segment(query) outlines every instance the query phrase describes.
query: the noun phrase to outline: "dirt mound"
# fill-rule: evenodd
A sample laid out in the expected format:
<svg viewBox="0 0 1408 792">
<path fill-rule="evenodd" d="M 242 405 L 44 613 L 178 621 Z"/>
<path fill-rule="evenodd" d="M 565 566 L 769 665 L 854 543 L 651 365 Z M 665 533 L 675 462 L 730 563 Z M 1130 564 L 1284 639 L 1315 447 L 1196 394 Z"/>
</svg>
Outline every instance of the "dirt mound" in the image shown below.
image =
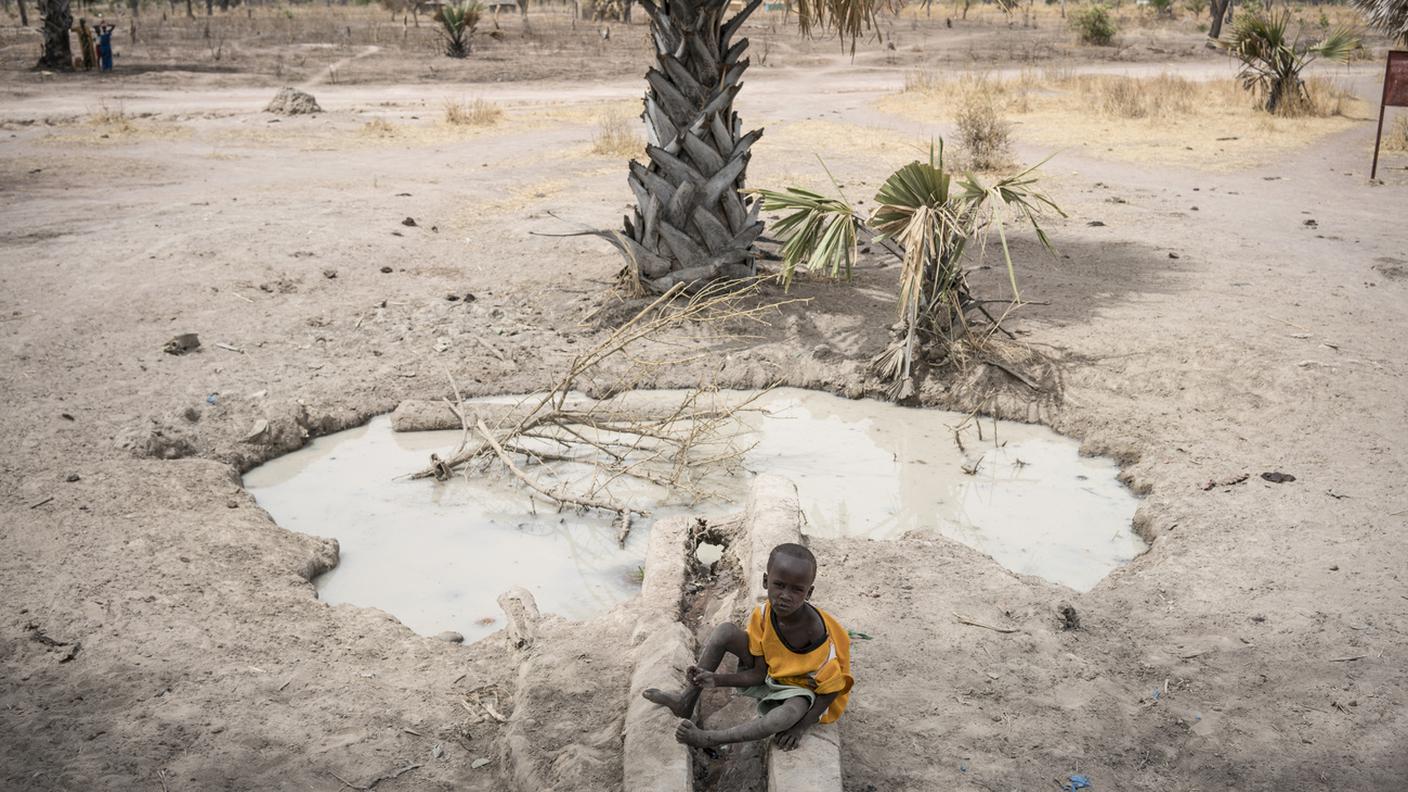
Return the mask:
<svg viewBox="0 0 1408 792">
<path fill-rule="evenodd" d="M 282 115 L 293 115 L 318 113 L 323 111 L 312 95 L 290 87 L 283 87 L 266 107 L 264 111 Z"/>
</svg>

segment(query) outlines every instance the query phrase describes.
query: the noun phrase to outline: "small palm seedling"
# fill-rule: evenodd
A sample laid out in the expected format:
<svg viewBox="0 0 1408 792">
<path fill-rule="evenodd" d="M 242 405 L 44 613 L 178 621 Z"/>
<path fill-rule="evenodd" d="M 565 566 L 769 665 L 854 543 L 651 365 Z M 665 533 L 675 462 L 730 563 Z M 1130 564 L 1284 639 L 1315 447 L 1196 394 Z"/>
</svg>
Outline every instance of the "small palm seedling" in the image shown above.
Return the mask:
<svg viewBox="0 0 1408 792">
<path fill-rule="evenodd" d="M 794 187 L 781 191 L 758 190 L 764 210 L 788 212 L 772 229 L 784 241 L 780 277 L 784 284 L 790 283 L 798 267 L 849 276 L 856 258 L 858 234 L 868 234 L 900 260 L 901 268 L 893 342 L 874 360 L 874 371 L 902 399 L 914 391 L 914 364 L 940 365 L 954 360 L 959 343 L 972 338 L 976 321 L 986 318 L 993 330 L 999 324 L 971 294 L 964 265 L 973 246 L 982 247 L 988 233 L 996 230 L 1016 302 L 1021 302 L 1005 228 L 1015 219 L 1031 226 L 1044 248 L 1052 249 L 1038 219 L 1048 211 L 1065 216 L 1056 204 L 1036 189 L 1035 166 L 1014 175 L 986 183 L 973 174 L 957 176 L 945 168 L 941 140 L 926 162 L 914 161 L 889 175 L 874 198 L 878 206 L 864 218 L 843 198 L 828 197 Z"/>
<path fill-rule="evenodd" d="M 436 11 L 436 19 L 440 26 L 439 32 L 443 41 L 445 54 L 454 58 L 466 58 L 470 54 L 472 46 L 472 38 L 482 15 L 482 6 L 475 1 L 456 5 L 443 5 Z"/>
<path fill-rule="evenodd" d="M 1286 116 L 1302 115 L 1313 105 L 1300 72 L 1319 58 L 1346 63 L 1351 53 L 1360 46 L 1360 39 L 1351 31 L 1342 27 L 1329 31 L 1318 42 L 1310 43 L 1302 39 L 1303 29 L 1298 29 L 1294 37 L 1289 34 L 1290 12 L 1251 12 L 1238 18 L 1228 38 L 1218 42 L 1243 64 L 1238 76 L 1245 88 L 1256 93 L 1269 113 Z"/>
</svg>

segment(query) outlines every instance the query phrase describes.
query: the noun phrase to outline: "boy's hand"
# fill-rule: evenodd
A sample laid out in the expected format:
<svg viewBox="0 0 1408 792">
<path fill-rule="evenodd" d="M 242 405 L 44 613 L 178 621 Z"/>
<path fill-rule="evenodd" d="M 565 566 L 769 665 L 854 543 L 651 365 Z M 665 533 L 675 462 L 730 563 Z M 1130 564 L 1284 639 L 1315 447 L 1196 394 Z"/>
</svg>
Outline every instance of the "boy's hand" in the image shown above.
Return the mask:
<svg viewBox="0 0 1408 792">
<path fill-rule="evenodd" d="M 705 688 L 712 688 L 716 686 L 714 672 L 707 671 L 697 666 L 690 666 L 686 672 L 686 678 L 689 684 L 694 687 Z"/>
<path fill-rule="evenodd" d="M 777 734 L 774 738 L 774 742 L 780 749 L 788 751 L 794 750 L 799 744 L 808 727 L 800 724 L 798 724 Z"/>
</svg>

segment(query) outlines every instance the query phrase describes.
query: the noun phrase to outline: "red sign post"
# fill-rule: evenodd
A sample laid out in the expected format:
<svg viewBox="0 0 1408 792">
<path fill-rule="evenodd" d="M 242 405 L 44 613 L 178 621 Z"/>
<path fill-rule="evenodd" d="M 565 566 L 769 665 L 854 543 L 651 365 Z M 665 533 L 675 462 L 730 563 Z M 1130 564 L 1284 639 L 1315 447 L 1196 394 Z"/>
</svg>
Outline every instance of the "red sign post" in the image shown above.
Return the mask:
<svg viewBox="0 0 1408 792">
<path fill-rule="evenodd" d="M 1392 50 L 1388 52 L 1383 91 L 1376 135 L 1376 141 L 1371 172 L 1371 180 L 1375 178 L 1380 147 L 1385 108 L 1389 106 L 1408 107 L 1408 51 Z"/>
</svg>

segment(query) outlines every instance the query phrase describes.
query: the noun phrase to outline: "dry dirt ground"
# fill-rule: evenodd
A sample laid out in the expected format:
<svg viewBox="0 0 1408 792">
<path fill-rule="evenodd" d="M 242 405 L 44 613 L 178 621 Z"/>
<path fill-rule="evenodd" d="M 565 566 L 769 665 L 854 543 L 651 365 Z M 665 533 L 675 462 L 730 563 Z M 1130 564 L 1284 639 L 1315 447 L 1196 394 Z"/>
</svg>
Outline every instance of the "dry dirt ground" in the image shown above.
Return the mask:
<svg viewBox="0 0 1408 792">
<path fill-rule="evenodd" d="M 328 81 L 328 66 L 377 44 L 340 44 L 299 67 L 327 113 L 282 119 L 260 112 L 278 78 L 257 58 L 218 74 L 160 56 L 108 79 L 27 73 L 31 42 L 9 30 L 0 118 L 0 376 L 7 405 L 0 421 L 0 789 L 340 790 L 346 782 L 383 789 L 618 788 L 630 608 L 584 624 L 551 621 L 531 654 L 510 651 L 497 636 L 464 648 L 418 636 L 377 610 L 319 603 L 309 580 L 336 560 L 330 542 L 280 529 L 240 487 L 239 473 L 263 460 L 413 399 L 446 396 L 445 370 L 475 394 L 532 390 L 601 330 L 583 317 L 609 314 L 618 258 L 599 240 L 533 235 L 617 224 L 629 198 L 622 159 L 591 152 L 603 109 L 631 107 L 641 89 L 638 25 L 593 51 L 588 30 L 515 57 L 501 41 L 446 80 L 421 72 L 448 63 L 408 49 L 370 53 L 345 70 L 382 58 L 397 83 Z M 1018 136 L 1017 156 L 1029 162 L 1052 153 L 1045 184 L 1071 217 L 1049 224 L 1060 257 L 1044 259 L 1026 234 L 1016 241 L 1026 305 L 1008 323 L 1022 341 L 1053 359 L 1065 388 L 1035 397 L 994 369 L 926 383 L 920 400 L 1042 421 L 1121 461 L 1127 481 L 1146 498 L 1136 521 L 1153 549 L 1085 595 L 1016 575 L 943 538 L 814 542 L 823 565 L 816 599 L 874 639 L 856 644 L 857 690 L 841 729 L 848 790 L 1037 790 L 1081 772 L 1100 790 L 1401 790 L 1408 786 L 1408 490 L 1408 362 L 1408 158 L 1387 155 L 1376 187 L 1366 183 L 1372 125 L 1361 121 L 1251 165 L 1132 160 Z M 738 109 L 768 132 L 752 163 L 753 185 L 825 184 L 815 153 L 860 197 L 949 127 L 878 109 L 916 63 L 955 68 L 1018 49 L 1083 70 L 1119 57 L 1230 78 L 1226 63 L 1204 51 L 1192 26 L 1149 33 L 1121 54 L 1076 52 L 1059 28 L 1011 29 L 981 15 L 948 31 L 937 19 L 901 31 L 915 46 L 864 45 L 855 63 L 758 22 L 771 61 L 754 69 Z M 806 281 L 759 339 L 729 344 L 654 384 L 752 386 L 774 381 L 860 395 L 865 361 L 885 343 L 896 268 L 867 257 L 852 286 Z M 440 123 L 444 99 L 482 96 L 506 109 L 498 125 L 465 129 Z M 548 63 L 544 51 L 584 52 L 540 79 L 488 83 Z M 1377 96 L 1376 66 L 1341 72 L 1365 96 Z M 198 332 L 203 348 L 179 357 L 161 351 L 168 338 Z M 956 623 L 954 613 L 1018 630 L 1006 634 Z M 1081 629 L 1061 630 L 1058 604 L 1074 605 Z M 977 272 L 983 291 L 1001 296 L 1003 275 Z"/>
</svg>

